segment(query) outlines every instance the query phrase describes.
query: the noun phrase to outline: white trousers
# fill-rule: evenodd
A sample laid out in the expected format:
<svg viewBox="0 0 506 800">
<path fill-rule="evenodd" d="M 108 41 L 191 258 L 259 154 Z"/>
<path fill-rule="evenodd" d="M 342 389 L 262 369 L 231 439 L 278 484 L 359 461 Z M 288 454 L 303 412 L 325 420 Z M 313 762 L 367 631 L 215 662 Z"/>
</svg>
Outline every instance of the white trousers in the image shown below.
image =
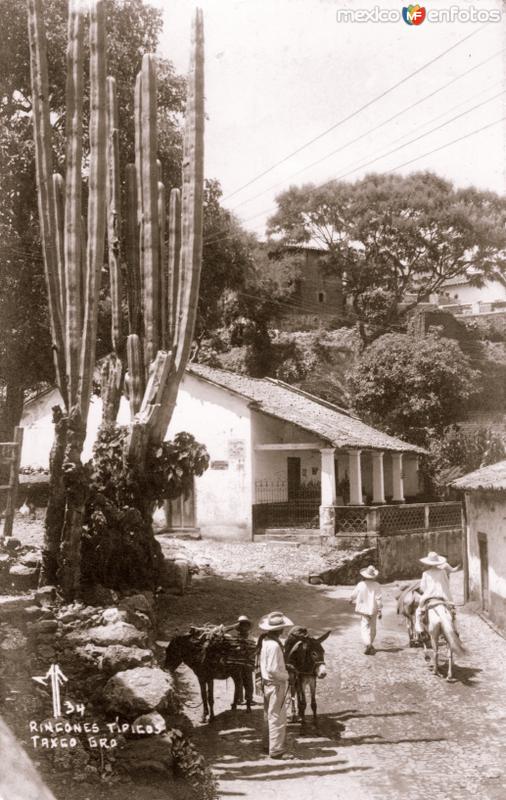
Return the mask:
<svg viewBox="0 0 506 800">
<path fill-rule="evenodd" d="M 285 752 L 285 746 L 287 719 L 287 709 L 286 705 L 287 693 L 287 682 L 279 683 L 270 683 L 264 684 L 264 749 L 268 751 L 270 755 L 279 755 Z"/>
<path fill-rule="evenodd" d="M 371 646 L 373 643 L 376 636 L 376 628 L 377 614 L 376 613 L 369 615 L 361 614 L 361 635 L 362 641 L 365 646 Z"/>
</svg>

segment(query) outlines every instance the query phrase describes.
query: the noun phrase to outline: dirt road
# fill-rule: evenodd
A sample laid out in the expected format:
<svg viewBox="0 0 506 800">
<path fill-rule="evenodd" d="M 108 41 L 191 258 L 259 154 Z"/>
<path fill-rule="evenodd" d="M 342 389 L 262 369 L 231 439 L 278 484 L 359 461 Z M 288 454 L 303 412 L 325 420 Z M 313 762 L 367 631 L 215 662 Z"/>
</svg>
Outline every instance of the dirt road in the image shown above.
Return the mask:
<svg viewBox="0 0 506 800">
<path fill-rule="evenodd" d="M 290 747 L 298 759 L 290 763 L 277 763 L 260 755 L 262 712 L 259 704 L 252 713 L 230 711 L 231 683 L 216 683 L 216 722 L 198 726 L 195 737 L 219 776 L 221 796 L 249 800 L 409 800 L 498 800 L 506 797 L 506 642 L 470 611 L 459 611 L 461 635 L 470 653 L 458 662 L 457 683 L 451 684 L 430 674 L 420 651 L 408 649 L 405 629 L 395 611 L 395 585 L 385 586 L 386 613 L 380 624 L 376 656 L 363 656 L 358 634 L 357 621 L 348 604 L 349 588 L 330 588 L 254 579 L 238 580 L 235 565 L 232 580 L 223 575 L 198 578 L 190 595 L 174 600 L 167 617 L 167 635 L 191 622 L 232 621 L 237 613 L 248 613 L 254 620 L 267 611 L 280 608 L 296 622 L 320 631 L 333 630 L 325 646 L 329 676 L 318 685 L 320 730 L 302 738 L 297 725 L 290 726 Z M 197 723 L 201 710 L 195 707 L 189 711 Z M 454 578 L 457 596 L 462 577 L 458 574 Z M 198 688 L 189 672 L 183 668 L 185 676 Z"/>
</svg>

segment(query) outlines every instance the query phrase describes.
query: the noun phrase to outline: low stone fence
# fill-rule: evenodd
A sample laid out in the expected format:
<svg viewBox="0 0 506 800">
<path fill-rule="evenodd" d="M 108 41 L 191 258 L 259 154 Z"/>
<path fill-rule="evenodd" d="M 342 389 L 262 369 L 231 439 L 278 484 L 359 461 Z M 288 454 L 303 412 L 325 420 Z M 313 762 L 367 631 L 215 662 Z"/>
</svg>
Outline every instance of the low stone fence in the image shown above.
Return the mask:
<svg viewBox="0 0 506 800">
<path fill-rule="evenodd" d="M 374 506 L 340 506 L 320 508 L 320 529 L 323 544 L 345 550 L 368 551 L 381 572 L 382 580 L 405 579 L 419 576 L 421 571 L 420 558 L 432 550 L 445 555 L 451 564 L 462 563 L 462 505 L 458 502 L 440 502 Z"/>
</svg>

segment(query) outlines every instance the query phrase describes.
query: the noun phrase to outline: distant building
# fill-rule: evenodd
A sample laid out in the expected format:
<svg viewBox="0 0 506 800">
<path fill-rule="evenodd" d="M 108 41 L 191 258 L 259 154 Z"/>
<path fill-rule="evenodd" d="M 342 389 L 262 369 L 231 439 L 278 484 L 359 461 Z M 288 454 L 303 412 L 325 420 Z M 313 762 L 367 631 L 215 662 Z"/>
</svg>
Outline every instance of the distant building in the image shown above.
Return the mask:
<svg viewBox="0 0 506 800">
<path fill-rule="evenodd" d="M 482 314 L 497 311 L 506 311 L 506 285 L 497 280 L 486 281 L 481 287 L 473 285 L 467 277 L 463 276 L 451 279 L 444 283 L 438 292 L 431 296 L 431 301 L 443 309 L 458 315 Z"/>
<path fill-rule="evenodd" d="M 343 294 L 341 280 L 327 273 L 325 262 L 328 251 L 323 247 L 313 243 L 302 243 L 291 245 L 285 245 L 284 249 L 289 252 L 300 253 L 303 257 L 303 263 L 300 276 L 297 281 L 296 291 L 290 298 L 289 304 L 291 309 L 287 306 L 283 308 L 283 314 L 300 315 L 318 315 L 327 317 L 340 315 L 343 305 Z"/>
<path fill-rule="evenodd" d="M 465 491 L 467 526 L 467 588 L 470 599 L 478 602 L 483 612 L 494 622 L 506 632 L 506 460 L 477 470 L 464 476 L 453 483 L 453 487 Z"/>
</svg>

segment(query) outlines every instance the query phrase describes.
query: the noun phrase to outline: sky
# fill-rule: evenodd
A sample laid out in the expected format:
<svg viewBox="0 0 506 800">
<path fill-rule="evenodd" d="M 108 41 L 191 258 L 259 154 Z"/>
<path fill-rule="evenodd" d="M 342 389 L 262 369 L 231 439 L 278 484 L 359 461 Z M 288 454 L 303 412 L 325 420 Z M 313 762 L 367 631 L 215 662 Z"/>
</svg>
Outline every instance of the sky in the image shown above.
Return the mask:
<svg viewBox="0 0 506 800">
<path fill-rule="evenodd" d="M 402 2 L 389 0 L 201 0 L 149 0 L 164 10 L 164 26 L 159 52 L 172 60 L 179 72 L 187 73 L 191 18 L 196 4 L 203 8 L 206 44 L 206 177 L 219 179 L 223 190 L 223 205 L 236 213 L 247 228 L 264 237 L 267 218 L 276 210 L 275 196 L 292 184 L 321 183 L 336 178 L 355 180 L 372 171 L 405 174 L 418 170 L 431 170 L 461 186 L 473 185 L 503 194 L 506 183 L 506 89 L 506 14 L 501 22 L 431 22 L 427 17 L 421 25 L 408 25 L 402 19 L 392 22 L 337 22 L 337 10 L 401 10 Z M 433 10 L 501 10 L 501 0 L 433 0 L 424 7 Z M 431 154 L 433 150 L 488 125 L 486 129 Z"/>
</svg>

